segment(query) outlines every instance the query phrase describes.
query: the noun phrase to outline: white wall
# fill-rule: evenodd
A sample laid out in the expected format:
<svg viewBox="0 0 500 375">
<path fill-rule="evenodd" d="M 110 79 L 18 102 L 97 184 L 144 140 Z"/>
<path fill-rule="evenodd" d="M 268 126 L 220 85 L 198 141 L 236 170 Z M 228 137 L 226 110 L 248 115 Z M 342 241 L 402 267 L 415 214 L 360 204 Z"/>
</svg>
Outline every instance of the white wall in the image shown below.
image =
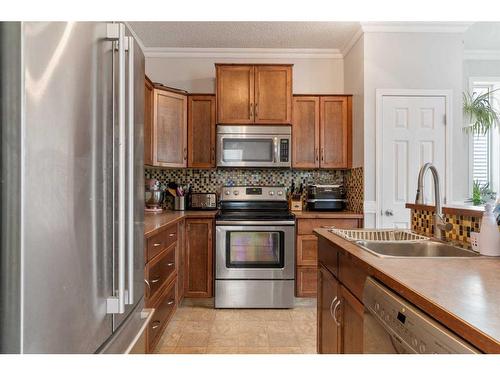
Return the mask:
<svg viewBox="0 0 500 375">
<path fill-rule="evenodd" d="M 159 82 L 169 86 L 195 93 L 215 93 L 215 63 L 293 63 L 293 92 L 297 94 L 333 94 L 344 93 L 344 83 L 343 60 L 331 58 L 296 58 L 292 57 L 285 59 L 273 59 L 252 58 L 250 54 L 249 57 L 236 58 L 190 57 L 172 57 L 166 58 L 146 57 L 146 73 L 153 82 Z"/>
<path fill-rule="evenodd" d="M 464 88 L 468 88 L 469 82 L 469 77 L 500 77 L 500 60 L 464 60 L 464 74 L 463 72 L 464 79 Z"/>
<path fill-rule="evenodd" d="M 352 160 L 353 168 L 364 166 L 364 39 L 362 35 L 344 58 L 344 88 L 346 93 L 353 94 L 353 158 Z"/>
<path fill-rule="evenodd" d="M 364 157 L 365 185 L 365 201 L 376 201 L 375 148 L 375 127 L 376 89 L 433 89 L 452 90 L 452 123 L 447 124 L 453 127 L 452 152 L 452 200 L 463 201 L 467 197 L 468 175 L 468 144 L 467 139 L 462 131 L 462 121 L 463 51 L 462 34 L 448 33 L 365 33 L 364 38 L 364 120 L 365 124 L 364 133 L 365 144 Z"/>
</svg>

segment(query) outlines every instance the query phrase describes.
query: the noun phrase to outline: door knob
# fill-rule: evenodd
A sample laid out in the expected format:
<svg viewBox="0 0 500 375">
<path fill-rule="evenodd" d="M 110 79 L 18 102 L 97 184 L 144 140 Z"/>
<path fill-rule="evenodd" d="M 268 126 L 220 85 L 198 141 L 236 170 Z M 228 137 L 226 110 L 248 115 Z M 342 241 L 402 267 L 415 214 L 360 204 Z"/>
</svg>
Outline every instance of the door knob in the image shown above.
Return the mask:
<svg viewBox="0 0 500 375">
<path fill-rule="evenodd" d="M 394 215 L 393 210 L 389 209 L 388 209 L 383 213 L 387 216 L 392 216 Z"/>
</svg>

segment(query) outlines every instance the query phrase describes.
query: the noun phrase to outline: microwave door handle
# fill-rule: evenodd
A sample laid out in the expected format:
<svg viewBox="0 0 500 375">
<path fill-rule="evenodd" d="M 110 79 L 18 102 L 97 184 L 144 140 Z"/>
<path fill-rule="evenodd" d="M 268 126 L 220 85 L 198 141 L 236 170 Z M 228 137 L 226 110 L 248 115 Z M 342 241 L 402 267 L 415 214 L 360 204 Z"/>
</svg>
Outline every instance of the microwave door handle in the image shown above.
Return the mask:
<svg viewBox="0 0 500 375">
<path fill-rule="evenodd" d="M 274 148 L 274 153 L 273 162 L 276 163 L 277 163 L 278 159 L 278 139 L 276 136 L 273 140 Z"/>
<path fill-rule="evenodd" d="M 127 154 L 127 172 L 128 176 L 127 205 L 127 256 L 128 262 L 127 266 L 128 280 L 128 300 L 125 302 L 130 305 L 134 303 L 134 228 L 134 197 L 135 193 L 134 184 L 134 135 L 135 131 L 134 94 L 134 40 L 131 36 L 126 38 L 128 41 L 128 98 L 127 109 L 128 113 Z"/>
</svg>

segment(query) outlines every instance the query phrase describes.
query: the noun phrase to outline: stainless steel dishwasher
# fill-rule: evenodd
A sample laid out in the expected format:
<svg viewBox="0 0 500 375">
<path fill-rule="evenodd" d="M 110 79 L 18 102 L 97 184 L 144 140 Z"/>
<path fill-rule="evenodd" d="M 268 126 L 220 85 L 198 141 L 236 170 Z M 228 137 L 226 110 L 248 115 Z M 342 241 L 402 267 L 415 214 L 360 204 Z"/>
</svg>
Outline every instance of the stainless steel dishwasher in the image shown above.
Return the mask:
<svg viewBox="0 0 500 375">
<path fill-rule="evenodd" d="M 365 308 L 363 330 L 363 352 L 377 354 L 422 354 L 479 353 L 479 351 L 454 334 L 435 320 L 402 298 L 374 279 L 369 277 L 364 286 L 363 301 Z"/>
</svg>

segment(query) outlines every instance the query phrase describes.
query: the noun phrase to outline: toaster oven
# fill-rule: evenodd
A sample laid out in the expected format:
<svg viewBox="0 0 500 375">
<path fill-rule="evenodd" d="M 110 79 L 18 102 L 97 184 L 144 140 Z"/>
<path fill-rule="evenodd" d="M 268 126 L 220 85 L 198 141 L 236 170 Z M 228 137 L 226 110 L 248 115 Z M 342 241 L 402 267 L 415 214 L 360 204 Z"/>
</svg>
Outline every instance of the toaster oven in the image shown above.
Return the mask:
<svg viewBox="0 0 500 375">
<path fill-rule="evenodd" d="M 210 192 L 194 192 L 189 195 L 189 209 L 198 210 L 217 210 L 217 194 Z"/>
</svg>

